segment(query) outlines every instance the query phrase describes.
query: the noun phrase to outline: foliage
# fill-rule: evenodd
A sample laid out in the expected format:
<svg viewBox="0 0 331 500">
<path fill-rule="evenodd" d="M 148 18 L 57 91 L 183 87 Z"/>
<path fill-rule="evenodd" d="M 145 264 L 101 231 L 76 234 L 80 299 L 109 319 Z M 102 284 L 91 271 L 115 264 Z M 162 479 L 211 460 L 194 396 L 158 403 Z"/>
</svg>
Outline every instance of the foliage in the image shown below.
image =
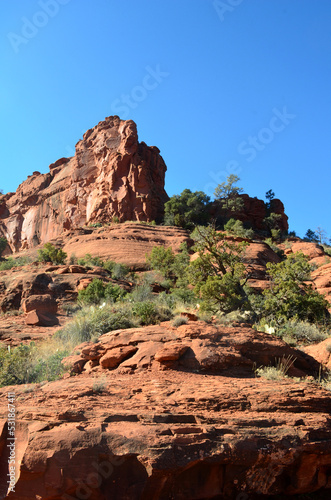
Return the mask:
<svg viewBox="0 0 331 500">
<path fill-rule="evenodd" d="M 146 256 L 146 261 L 151 268 L 160 272 L 161 272 L 164 278 L 172 280 L 178 288 L 184 288 L 188 285 L 187 273 L 187 269 L 189 265 L 190 259 L 186 243 L 183 243 L 180 248 L 180 252 L 176 256 L 171 248 L 159 247 L 154 247 L 149 255 Z"/>
<path fill-rule="evenodd" d="M 247 274 L 242 259 L 244 250 L 247 246 L 246 242 L 239 243 L 226 239 L 225 233 L 216 231 L 214 227 L 210 226 L 206 228 L 197 227 L 191 236 L 195 241 L 195 249 L 199 257 L 189 264 L 188 273 L 190 284 L 194 285 L 196 294 L 201 297 L 202 301 L 201 305 L 203 309 L 217 309 L 227 312 L 240 308 L 247 300 L 247 295 L 244 286 L 247 280 Z"/>
<path fill-rule="evenodd" d="M 7 239 L 4 237 L 0 237 L 0 258 L 7 245 Z"/>
<path fill-rule="evenodd" d="M 298 341 L 306 344 L 319 342 L 327 338 L 327 334 L 320 330 L 317 325 L 310 323 L 306 321 L 289 321 L 282 326 L 277 334 L 287 342 L 292 339 L 296 342 Z"/>
<path fill-rule="evenodd" d="M 199 224 L 204 225 L 208 223 L 210 216 L 209 211 L 210 201 L 210 197 L 201 191 L 192 192 L 188 189 L 185 189 L 181 194 L 172 196 L 165 204 L 165 208 L 164 225 L 173 225 L 189 229 L 193 229 L 195 225 Z"/>
<path fill-rule="evenodd" d="M 50 351 L 46 357 L 37 345 L 33 341 L 28 345 L 21 345 L 11 349 L 4 348 L 0 349 L 0 386 L 41 382 L 44 380 L 54 380 L 60 377 L 66 371 L 61 362 L 63 358 L 70 353 L 65 348 L 59 349 L 54 352 Z"/>
<path fill-rule="evenodd" d="M 97 340 L 99 336 L 110 331 L 114 330 L 130 328 L 137 325 L 132 316 L 130 304 L 116 303 L 118 304 L 107 304 L 102 307 L 91 306 L 85 307 L 74 316 L 73 320 L 68 323 L 58 332 L 54 334 L 64 342 L 69 344 L 73 347 L 83 342 L 92 340 Z"/>
<path fill-rule="evenodd" d="M 172 324 L 176 328 L 180 326 L 188 323 L 188 318 L 184 316 L 177 316 L 173 319 Z"/>
<path fill-rule="evenodd" d="M 291 355 L 287 357 L 283 357 L 276 360 L 276 366 L 260 367 L 255 370 L 255 373 L 257 376 L 265 378 L 269 380 L 279 380 L 283 378 L 287 377 L 287 373 L 294 363 L 296 358 Z"/>
<path fill-rule="evenodd" d="M 285 257 L 285 254 L 283 250 L 281 249 L 276 245 L 274 243 L 272 239 L 273 238 L 267 238 L 263 241 L 282 259 Z"/>
<path fill-rule="evenodd" d="M 275 319 L 279 325 L 290 319 L 301 320 L 307 320 L 311 322 L 324 320 L 328 304 L 324 297 L 314 290 L 311 285 L 306 282 L 310 280 L 310 274 L 312 269 L 307 257 L 301 253 L 290 254 L 286 260 L 277 264 L 267 263 L 267 271 L 271 279 L 271 287 L 263 292 L 264 297 L 263 312 L 266 318 Z"/>
<path fill-rule="evenodd" d="M 234 234 L 235 235 L 243 238 L 252 239 L 254 238 L 254 233 L 253 229 L 245 229 L 242 221 L 231 218 L 224 226 L 224 230 Z"/>
<path fill-rule="evenodd" d="M 308 229 L 304 237 L 304 240 L 307 241 L 312 242 L 316 242 L 316 244 L 319 240 L 318 241 L 318 236 L 313 230 L 309 229 Z"/>
<path fill-rule="evenodd" d="M 18 267 L 26 265 L 30 263 L 31 263 L 32 259 L 31 258 L 26 256 L 22 257 L 15 258 L 15 259 L 11 257 L 7 258 L 1 262 L 0 263 L 0 271 L 8 270 L 14 267 Z"/>
<path fill-rule="evenodd" d="M 165 321 L 171 318 L 172 314 L 169 308 L 160 306 L 154 302 L 150 301 L 143 302 L 134 303 L 132 307 L 132 311 L 133 315 L 137 318 L 142 325 L 146 325 L 155 324 L 161 321 Z"/>
<path fill-rule="evenodd" d="M 244 204 L 243 200 L 238 195 L 243 192 L 242 188 L 236 186 L 237 182 L 241 179 L 237 176 L 232 174 L 227 178 L 227 182 L 220 183 L 216 188 L 214 194 L 216 200 L 220 200 L 222 209 L 232 212 L 238 212 L 244 208 Z"/>
<path fill-rule="evenodd" d="M 86 254 L 83 258 L 78 259 L 78 265 L 89 267 L 102 267 L 103 263 L 103 261 L 99 258 L 101 257 L 94 257 L 90 254 Z"/>
<path fill-rule="evenodd" d="M 272 202 L 275 196 L 275 194 L 271 189 L 266 192 L 265 196 L 267 200 L 266 205 L 267 212 L 270 213 Z"/>
<path fill-rule="evenodd" d="M 117 285 L 110 283 L 105 284 L 102 280 L 98 279 L 94 279 L 87 287 L 85 290 L 80 290 L 78 294 L 78 299 L 84 303 L 89 304 L 98 304 L 102 299 L 106 299 L 115 302 L 125 296 L 126 292 Z"/>
<path fill-rule="evenodd" d="M 54 264 L 64 264 L 66 257 L 67 259 L 67 255 L 61 248 L 59 249 L 50 243 L 46 243 L 43 248 L 38 250 L 38 260 L 42 262 L 51 262 Z"/>
<path fill-rule="evenodd" d="M 280 227 L 280 223 L 282 216 L 273 212 L 263 220 L 264 223 L 268 229 L 271 236 L 273 240 L 276 240 L 280 238 L 281 234 Z"/>
</svg>

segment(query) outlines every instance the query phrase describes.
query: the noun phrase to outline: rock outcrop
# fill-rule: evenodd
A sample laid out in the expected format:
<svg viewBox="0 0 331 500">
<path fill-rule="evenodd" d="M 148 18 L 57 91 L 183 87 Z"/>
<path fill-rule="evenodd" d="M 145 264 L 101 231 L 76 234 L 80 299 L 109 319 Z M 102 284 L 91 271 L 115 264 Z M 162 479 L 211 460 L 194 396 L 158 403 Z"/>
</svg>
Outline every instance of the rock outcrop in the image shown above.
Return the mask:
<svg viewBox="0 0 331 500">
<path fill-rule="evenodd" d="M 97 344 L 83 344 L 74 363 L 83 370 L 80 374 L 42 385 L 6 387 L 0 390 L 0 467 L 1 484 L 0 499 L 29 500 L 91 499 L 96 500 L 204 500 L 208 499 L 243 500 L 272 497 L 286 499 L 298 494 L 318 494 L 309 498 L 329 498 L 331 486 L 331 393 L 321 388 L 312 378 L 303 380 L 287 378 L 272 380 L 254 377 L 253 366 L 275 364 L 279 357 L 296 356 L 291 375 L 310 374 L 318 370 L 318 363 L 312 357 L 287 345 L 279 339 L 247 328 L 226 328 L 197 321 L 175 328 L 169 324 L 109 333 L 101 337 Z M 15 493 L 6 494 L 8 462 L 8 394 L 15 391 L 16 417 L 16 453 L 17 461 Z"/>
<path fill-rule="evenodd" d="M 166 166 L 157 147 L 149 147 L 143 142 L 139 142 L 135 123 L 131 120 L 123 121 L 115 115 L 106 119 L 85 133 L 82 140 L 77 143 L 75 156 L 71 158 L 63 158 L 50 165 L 50 172 L 45 174 L 36 172 L 20 185 L 15 193 L 9 193 L 0 197 L 0 233 L 7 238 L 9 245 L 6 253 L 12 253 L 44 243 L 60 235 L 71 228 L 98 222 L 110 222 L 115 216 L 121 221 L 130 220 L 145 221 L 160 220 L 163 215 L 163 206 L 168 197 L 164 189 Z"/>
</svg>

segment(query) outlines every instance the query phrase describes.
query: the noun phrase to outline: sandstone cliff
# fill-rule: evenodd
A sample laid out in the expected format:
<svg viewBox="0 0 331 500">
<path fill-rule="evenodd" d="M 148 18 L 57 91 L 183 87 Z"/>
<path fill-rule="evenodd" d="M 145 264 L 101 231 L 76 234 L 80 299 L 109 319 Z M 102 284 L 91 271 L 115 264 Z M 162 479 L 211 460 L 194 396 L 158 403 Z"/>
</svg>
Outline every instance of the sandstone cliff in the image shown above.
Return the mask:
<svg viewBox="0 0 331 500">
<path fill-rule="evenodd" d="M 124 121 L 115 116 L 106 119 L 85 133 L 83 139 L 77 143 L 75 156 L 71 158 L 63 158 L 49 166 L 50 172 L 45 174 L 36 172 L 20 185 L 15 193 L 9 193 L 0 197 L 0 233 L 6 237 L 9 243 L 10 251 L 14 253 L 22 249 L 33 247 L 61 235 L 64 231 L 75 227 L 96 222 L 110 222 L 115 215 L 120 221 L 131 220 L 145 221 L 160 220 L 163 215 L 163 206 L 168 197 L 164 189 L 166 166 L 157 147 L 149 147 L 143 142 L 139 143 L 135 122 L 130 120 Z"/>
</svg>

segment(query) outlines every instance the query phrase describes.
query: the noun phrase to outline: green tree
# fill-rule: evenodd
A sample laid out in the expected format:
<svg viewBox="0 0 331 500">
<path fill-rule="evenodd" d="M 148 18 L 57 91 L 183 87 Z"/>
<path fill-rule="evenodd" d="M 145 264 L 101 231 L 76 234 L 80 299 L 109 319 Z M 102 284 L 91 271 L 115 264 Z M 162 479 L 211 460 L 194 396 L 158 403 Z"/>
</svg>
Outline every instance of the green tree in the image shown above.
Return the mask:
<svg viewBox="0 0 331 500">
<path fill-rule="evenodd" d="M 243 261 L 243 254 L 248 244 L 245 242 L 238 243 L 227 239 L 225 233 L 217 231 L 211 226 L 205 227 L 197 227 L 191 236 L 195 241 L 195 249 L 198 254 L 198 258 L 192 261 L 188 269 L 188 274 L 191 285 L 194 285 L 196 294 L 202 299 L 202 305 L 203 309 L 219 310 L 227 312 L 241 308 L 244 304 L 248 302 L 245 286 L 248 276 Z"/>
<path fill-rule="evenodd" d="M 224 230 L 234 234 L 235 235 L 244 238 L 252 239 L 254 237 L 254 233 L 253 229 L 245 229 L 242 221 L 231 218 L 224 226 Z"/>
<path fill-rule="evenodd" d="M 186 274 L 190 259 L 186 243 L 183 243 L 180 248 L 180 252 L 176 254 L 173 252 L 172 248 L 166 248 L 161 246 L 153 248 L 151 253 L 146 256 L 146 261 L 151 268 L 160 272 L 165 279 L 169 279 L 176 283 L 177 288 L 187 287 L 188 281 Z"/>
<path fill-rule="evenodd" d="M 227 182 L 223 182 L 216 187 L 214 194 L 215 199 L 221 201 L 221 207 L 228 212 L 238 212 L 244 208 L 244 204 L 243 200 L 238 195 L 243 192 L 243 189 L 237 186 L 236 185 L 240 178 L 232 173 L 227 179 Z"/>
<path fill-rule="evenodd" d="M 50 243 L 46 243 L 43 248 L 38 250 L 38 260 L 42 262 L 51 262 L 54 264 L 63 264 L 67 258 L 67 254 L 60 248 L 60 250 Z"/>
<path fill-rule="evenodd" d="M 281 234 L 280 224 L 282 217 L 280 214 L 277 214 L 272 212 L 269 216 L 265 218 L 263 222 L 267 227 L 270 233 L 271 239 L 275 240 L 280 238 Z"/>
<path fill-rule="evenodd" d="M 165 212 L 164 221 L 165 225 L 173 225 L 189 229 L 193 229 L 195 225 L 200 224 L 202 225 L 207 224 L 210 218 L 209 208 L 210 204 L 210 197 L 201 191 L 192 192 L 188 189 L 186 189 L 179 195 L 173 195 L 165 204 Z"/>
<path fill-rule="evenodd" d="M 7 245 L 7 239 L 4 237 L 0 237 L 0 258 Z"/>
<path fill-rule="evenodd" d="M 306 282 L 311 281 L 311 276 L 312 266 L 308 261 L 308 257 L 301 253 L 292 254 L 284 261 L 276 264 L 268 263 L 266 267 L 271 280 L 271 286 L 263 292 L 264 298 L 263 311 L 266 318 L 274 319 L 279 324 L 283 323 L 287 320 L 292 319 L 298 320 L 319 321 L 323 320 L 327 312 L 329 305 L 325 298 L 312 288 L 311 284 Z"/>
<path fill-rule="evenodd" d="M 267 200 L 266 205 L 266 207 L 268 215 L 270 214 L 272 203 L 273 198 L 274 200 L 275 194 L 271 189 L 266 192 L 265 196 Z"/>
<path fill-rule="evenodd" d="M 318 236 L 313 230 L 309 229 L 308 229 L 303 239 L 311 242 L 315 242 L 317 243 L 319 241 Z"/>
</svg>

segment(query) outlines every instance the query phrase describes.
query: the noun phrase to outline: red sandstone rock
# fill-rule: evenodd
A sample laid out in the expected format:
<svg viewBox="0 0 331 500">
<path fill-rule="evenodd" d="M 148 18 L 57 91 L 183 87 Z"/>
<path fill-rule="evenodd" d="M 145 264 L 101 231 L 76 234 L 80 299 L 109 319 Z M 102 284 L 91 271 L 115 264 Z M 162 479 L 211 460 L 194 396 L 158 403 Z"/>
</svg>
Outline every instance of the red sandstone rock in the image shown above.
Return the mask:
<svg viewBox="0 0 331 500">
<path fill-rule="evenodd" d="M 137 348 L 132 346 L 125 346 L 123 347 L 115 348 L 107 351 L 100 359 L 99 362 L 100 366 L 104 369 L 111 369 L 115 368 L 124 360 L 136 353 Z"/>
<path fill-rule="evenodd" d="M 47 312 L 42 312 L 38 310 L 32 310 L 27 313 L 25 317 L 25 321 L 26 325 L 34 326 L 38 326 L 51 327 L 59 324 L 59 321 L 55 314 Z"/>
<path fill-rule="evenodd" d="M 64 230 L 96 222 L 110 222 L 115 215 L 120 221 L 131 220 L 144 221 L 161 220 L 163 213 L 163 204 L 168 198 L 164 190 L 164 179 L 166 166 L 156 147 L 149 147 L 143 142 L 139 143 L 135 123 L 129 120 L 124 122 L 116 116 L 107 118 L 92 129 L 85 133 L 83 139 L 76 146 L 76 155 L 71 158 L 62 158 L 50 166 L 48 175 L 36 172 L 20 185 L 15 193 L 9 193 L 1 198 L 0 216 L 1 220 L 1 231 L 7 239 L 12 252 L 42 244 L 62 234 Z"/>
<path fill-rule="evenodd" d="M 276 495 L 284 500 L 289 495 L 317 493 L 319 499 L 329 498 L 331 487 L 331 393 L 308 381 L 293 381 L 289 378 L 275 381 L 255 377 L 251 367 L 274 362 L 274 358 L 291 353 L 298 357 L 296 369 L 308 374 L 315 370 L 319 363 L 300 351 L 289 347 L 279 339 L 247 328 L 228 328 L 196 322 L 174 329 L 166 325 L 111 332 L 102 336 L 97 344 L 85 343 L 79 347 L 86 357 L 104 347 L 109 352 L 125 348 L 138 349 L 133 356 L 112 369 L 95 371 L 94 360 L 87 361 L 82 355 L 73 359 L 78 375 L 42 385 L 26 386 L 0 388 L 0 474 L 6 478 L 8 459 L 7 437 L 8 391 L 14 391 L 16 396 L 16 441 L 17 469 L 15 494 L 7 497 L 16 500 L 58 500 L 62 498 L 153 500 L 183 499 L 188 500 L 220 498 L 227 500 Z M 151 353 L 155 345 L 158 352 L 176 342 L 191 346 L 177 361 L 186 358 L 185 364 L 164 371 Z M 149 364 L 132 374 L 133 359 L 143 353 L 149 357 Z M 210 360 L 211 371 L 197 364 L 194 360 Z M 6 496 L 6 482 L 2 481 L 1 496 Z M 92 365 L 81 372 L 81 361 Z"/>
<path fill-rule="evenodd" d="M 30 296 L 22 302 L 22 308 L 25 313 L 27 313 L 31 311 L 36 310 L 40 312 L 56 314 L 58 307 L 56 300 L 50 295 L 34 295 Z"/>
</svg>

